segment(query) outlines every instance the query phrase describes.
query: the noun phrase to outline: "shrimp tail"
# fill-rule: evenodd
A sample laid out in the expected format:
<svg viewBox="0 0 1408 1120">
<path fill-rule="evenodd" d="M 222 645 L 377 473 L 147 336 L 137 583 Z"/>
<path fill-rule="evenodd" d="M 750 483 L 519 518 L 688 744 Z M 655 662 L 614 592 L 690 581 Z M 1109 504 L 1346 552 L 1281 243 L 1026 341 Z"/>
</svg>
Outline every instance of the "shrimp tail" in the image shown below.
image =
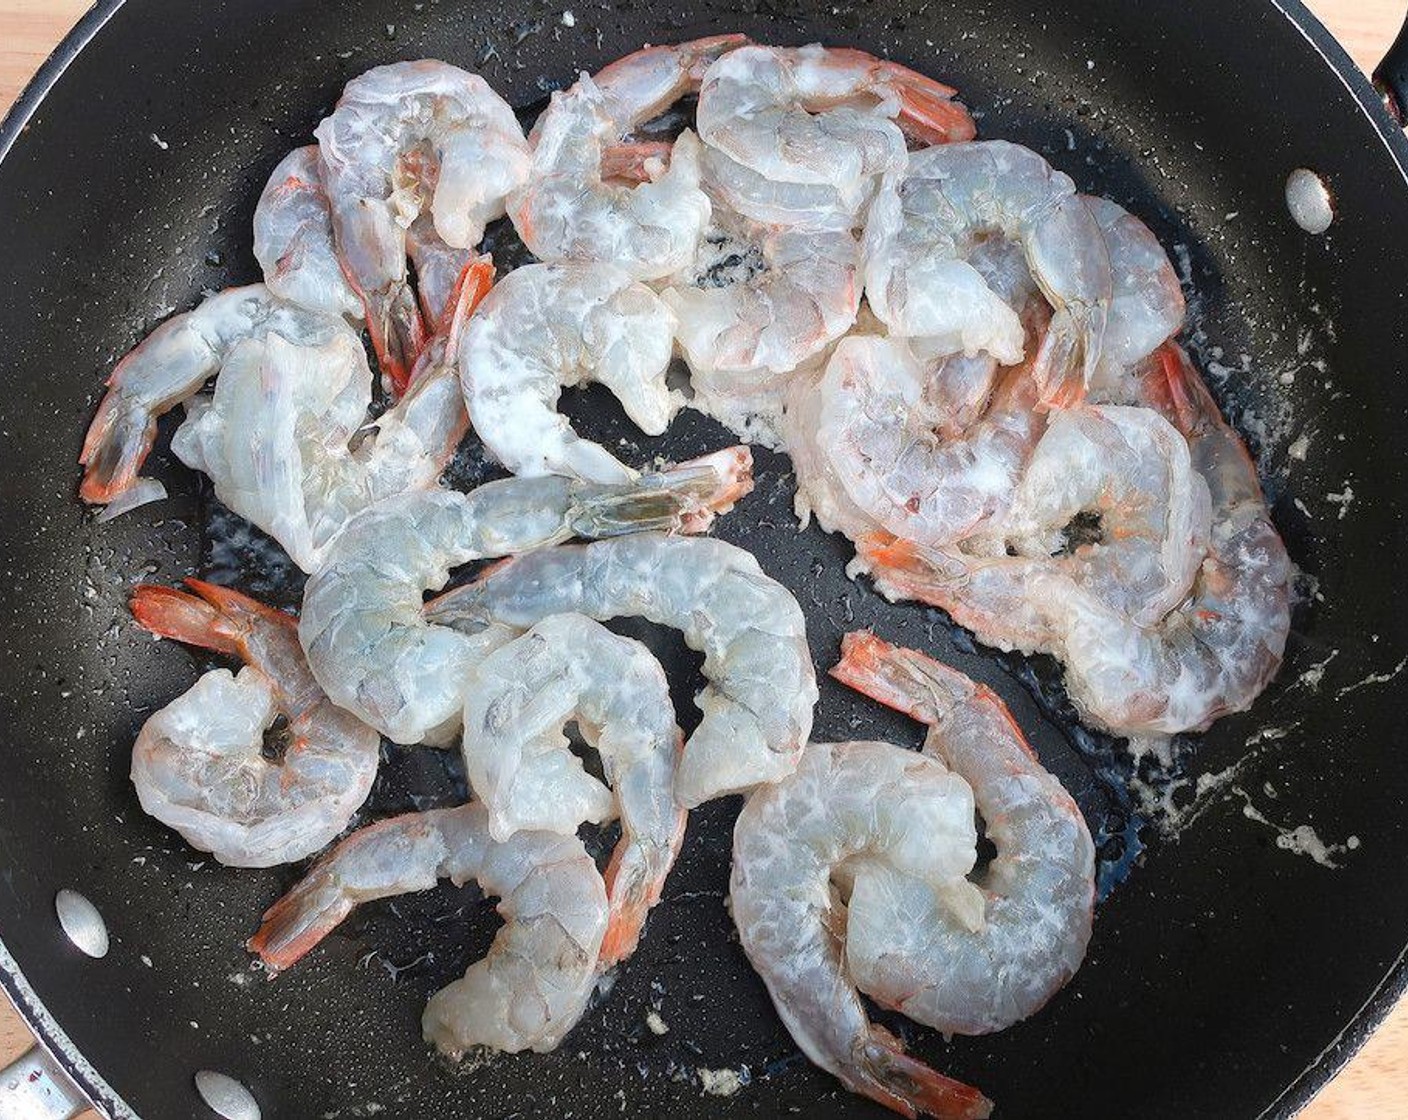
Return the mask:
<svg viewBox="0 0 1408 1120">
<path fill-rule="evenodd" d="M 123 392 L 110 385 L 88 430 L 79 460 L 85 471 L 80 487 L 80 497 L 90 504 L 109 504 L 140 484 L 137 475 L 155 440 L 157 429 L 155 416 L 141 409 L 132 407 Z"/>
<path fill-rule="evenodd" d="M 1032 366 L 1032 375 L 1038 388 L 1041 403 L 1051 409 L 1068 409 L 1081 403 L 1098 364 L 1108 311 L 1104 304 L 1082 306 L 1068 302 L 1053 317 Z"/>
<path fill-rule="evenodd" d="M 367 325 L 378 360 L 385 377 L 387 391 L 398 400 L 409 385 L 416 361 L 429 340 L 429 334 L 416 297 L 409 284 L 403 280 L 377 292 L 358 290 L 364 305 Z M 351 274 L 347 273 L 349 282 L 356 283 Z"/>
<path fill-rule="evenodd" d="M 602 156 L 600 173 L 603 179 L 633 186 L 653 181 L 669 164 L 673 143 L 666 141 L 649 141 L 645 142 L 621 143 L 606 148 Z"/>
<path fill-rule="evenodd" d="M 587 494 L 569 519 L 574 534 L 597 539 L 650 530 L 661 530 L 693 534 L 705 531 L 719 514 L 728 512 L 738 500 L 753 489 L 751 450 L 742 444 L 674 467 L 629 486 L 602 486 Z"/>
<path fill-rule="evenodd" d="M 146 584 L 136 587 L 129 606 L 138 623 L 154 635 L 223 653 L 238 655 L 243 652 L 243 630 L 235 624 L 215 605 L 196 596 L 173 588 Z"/>
<path fill-rule="evenodd" d="M 952 590 L 962 577 L 949 575 L 942 555 L 917 543 L 882 532 L 860 534 L 856 542 L 857 566 L 872 576 L 879 591 L 892 601 L 913 600 L 949 609 L 952 603 Z"/>
<path fill-rule="evenodd" d="M 956 90 L 906 69 L 897 83 L 901 107 L 898 122 L 905 133 L 913 138 L 930 145 L 972 141 L 976 136 L 976 125 L 967 108 L 954 99 Z"/>
<path fill-rule="evenodd" d="M 492 254 L 481 254 L 467 262 L 458 279 L 452 297 L 448 302 L 438 327 L 439 332 L 449 335 L 448 352 L 453 353 L 457 348 L 459 335 L 465 324 L 492 288 L 496 278 L 496 272 Z"/>
<path fill-rule="evenodd" d="M 355 905 L 352 899 L 326 882 L 315 872 L 276 902 L 264 913 L 259 929 L 246 943 L 248 949 L 258 955 L 272 974 L 290 967 L 317 945 L 350 914 Z"/>
<path fill-rule="evenodd" d="M 868 1036 L 859 1046 L 854 1065 L 842 1079 L 849 1089 L 864 1095 L 902 1115 L 912 1118 L 924 1113 L 943 1120 L 983 1120 L 991 1115 L 993 1104 L 977 1089 L 942 1074 L 914 1058 L 905 1055 L 898 1041 L 880 1028 L 872 1026 Z"/>
<path fill-rule="evenodd" d="M 603 972 L 630 956 L 638 945 L 649 911 L 659 902 L 666 878 L 682 845 L 688 812 L 681 808 L 678 813 L 670 847 L 654 853 L 656 859 L 651 859 L 641 844 L 623 837 L 614 850 L 604 874 L 610 912 L 601 948 L 598 967 Z"/>
<path fill-rule="evenodd" d="M 966 677 L 915 652 L 897 647 L 867 631 L 853 631 L 842 637 L 842 658 L 829 672 L 833 678 L 885 705 L 925 723 L 934 724 L 940 721 L 943 711 L 973 692 Z"/>
</svg>

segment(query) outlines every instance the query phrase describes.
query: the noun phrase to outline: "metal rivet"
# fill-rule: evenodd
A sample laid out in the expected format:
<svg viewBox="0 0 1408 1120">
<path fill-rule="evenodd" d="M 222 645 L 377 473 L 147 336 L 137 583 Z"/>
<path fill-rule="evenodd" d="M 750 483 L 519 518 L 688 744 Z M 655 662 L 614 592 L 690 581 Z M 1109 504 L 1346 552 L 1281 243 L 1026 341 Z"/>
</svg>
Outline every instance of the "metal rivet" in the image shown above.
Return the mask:
<svg viewBox="0 0 1408 1120">
<path fill-rule="evenodd" d="M 1328 187 L 1322 178 L 1314 172 L 1303 167 L 1292 172 L 1287 180 L 1285 192 L 1287 204 L 1293 220 L 1306 232 L 1318 235 L 1327 231 L 1335 219 L 1333 199 Z"/>
<path fill-rule="evenodd" d="M 82 894 L 74 890 L 65 888 L 59 891 L 55 898 L 55 910 L 62 929 L 71 942 L 82 952 L 93 958 L 102 958 L 107 954 L 109 947 L 109 936 L 104 919 L 93 903 Z"/>
<path fill-rule="evenodd" d="M 202 1070 L 195 1073 L 194 1082 L 198 1093 L 209 1108 L 226 1120 L 261 1120 L 261 1110 L 255 1098 L 242 1083 L 225 1074 L 208 1070 Z"/>
</svg>

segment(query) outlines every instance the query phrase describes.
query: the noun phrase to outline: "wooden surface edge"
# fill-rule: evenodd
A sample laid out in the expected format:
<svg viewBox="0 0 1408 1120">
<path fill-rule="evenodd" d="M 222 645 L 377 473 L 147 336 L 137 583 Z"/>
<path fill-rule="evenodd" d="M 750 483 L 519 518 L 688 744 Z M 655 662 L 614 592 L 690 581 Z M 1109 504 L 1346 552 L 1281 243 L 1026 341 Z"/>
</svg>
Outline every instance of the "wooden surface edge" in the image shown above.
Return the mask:
<svg viewBox="0 0 1408 1120">
<path fill-rule="evenodd" d="M 1303 1120 L 1351 1120 L 1408 1117 L 1408 999 L 1400 1005 L 1352 1061 L 1301 1114 Z M 37 68 L 89 6 L 87 0 L 0 0 L 0 113 L 7 109 Z M 1306 0 L 1364 70 L 1371 70 L 1395 35 L 1405 12 L 1404 0 Z M 24 1052 L 32 1042 L 25 1024 L 4 999 L 0 999 L 0 1068 Z M 87 1112 L 79 1120 L 100 1120 L 96 1113 Z"/>
</svg>

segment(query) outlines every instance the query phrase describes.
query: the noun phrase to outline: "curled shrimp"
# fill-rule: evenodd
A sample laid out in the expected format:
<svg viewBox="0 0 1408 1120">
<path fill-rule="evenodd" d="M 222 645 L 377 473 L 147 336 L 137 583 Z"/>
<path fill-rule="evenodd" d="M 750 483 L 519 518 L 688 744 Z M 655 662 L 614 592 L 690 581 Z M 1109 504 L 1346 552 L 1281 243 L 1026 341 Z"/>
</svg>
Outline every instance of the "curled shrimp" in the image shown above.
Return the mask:
<svg viewBox="0 0 1408 1120">
<path fill-rule="evenodd" d="M 131 777 L 144 811 L 176 830 L 193 846 L 232 866 L 263 867 L 299 860 L 321 849 L 342 831 L 368 795 L 378 767 L 380 738 L 375 731 L 332 704 L 313 679 L 298 641 L 295 619 L 232 590 L 193 579 L 186 582 L 195 595 L 160 586 L 138 586 L 131 607 L 139 623 L 154 634 L 241 657 L 246 663 L 237 676 L 223 669 L 206 672 L 191 689 L 145 721 L 133 750 Z M 280 717 L 288 721 L 277 760 L 264 756 L 265 735 Z"/>
<path fill-rule="evenodd" d="M 253 222 L 254 254 L 263 271 L 266 285 L 276 296 L 298 305 L 355 320 L 363 314 L 362 302 L 345 277 L 336 252 L 328 198 L 322 184 L 317 145 L 295 148 L 275 167 L 256 206 Z"/>
<path fill-rule="evenodd" d="M 556 473 L 595 482 L 625 482 L 638 476 L 600 445 L 580 438 L 555 407 L 562 387 L 595 380 L 610 389 L 639 428 L 650 435 L 662 435 L 683 401 L 667 387 L 665 377 L 673 347 L 674 316 L 658 296 L 613 264 L 532 264 L 512 272 L 495 288 L 463 334 L 458 359 L 465 402 L 477 433 L 494 456 L 515 474 L 531 477 Z"/>
<path fill-rule="evenodd" d="M 974 887 L 964 879 L 976 858 L 973 794 L 966 784 L 936 760 L 883 742 L 808 745 L 794 774 L 753 794 L 735 822 L 729 905 L 745 954 L 765 983 L 780 1017 L 806 1056 L 854 1091 L 911 1118 L 922 1112 L 949 1120 L 988 1117 L 992 1105 L 979 1091 L 943 1075 L 904 1053 L 902 1043 L 882 1027 L 870 1022 L 852 973 L 851 951 L 857 906 L 872 895 L 871 882 L 923 899 L 926 910 L 937 908 L 935 900 L 957 895 L 972 911 Z M 907 916 L 891 932 L 892 942 L 917 933 Z M 934 937 L 937 922 L 921 931 Z"/>
<path fill-rule="evenodd" d="M 979 1034 L 1000 1030 L 1037 1012 L 1073 976 L 1082 961 L 1091 934 L 1094 893 L 1094 845 L 1080 809 L 1058 780 L 1041 766 L 1004 703 L 991 690 L 917 652 L 893 646 L 868 633 L 854 632 L 844 637 L 842 659 L 831 672 L 838 680 L 930 726 L 923 753 L 937 759 L 969 785 L 995 856 L 960 904 L 905 876 L 901 868 L 883 867 L 875 875 L 857 874 L 849 902 L 846 957 L 857 984 L 879 1002 L 946 1033 Z M 977 901 L 977 912 L 967 912 L 964 902 Z"/>
<path fill-rule="evenodd" d="M 582 1016 L 597 979 L 599 951 L 608 920 L 607 901 L 600 873 L 577 837 L 544 832 L 519 832 L 502 842 L 492 838 L 484 806 L 472 803 L 461 807 L 406 814 L 362 828 L 345 839 L 268 911 L 249 945 L 273 972 L 287 968 L 308 952 L 363 902 L 431 889 L 441 877 L 459 884 L 475 880 L 486 895 L 499 897 L 498 910 L 504 921 L 485 957 L 471 965 L 464 976 L 431 996 L 422 1018 L 424 1037 L 454 1060 L 477 1048 L 514 1052 L 530 1049 L 544 1053 L 555 1048 Z"/>
<path fill-rule="evenodd" d="M 454 358 L 460 329 L 492 282 L 493 266 L 486 256 L 469 269 L 447 329 L 432 340 L 419 359 L 408 391 L 393 407 L 369 422 L 372 378 L 360 340 L 350 331 L 338 336 L 336 346 L 300 347 L 276 335 L 240 343 L 225 359 L 212 398 L 196 397 L 187 403 L 188 418 L 173 436 L 172 449 L 185 464 L 208 475 L 221 502 L 275 538 L 306 573 L 321 567 L 329 541 L 356 512 L 387 497 L 435 485 L 468 426 Z"/>
<path fill-rule="evenodd" d="M 905 135 L 930 145 L 971 139 L 976 132 L 970 115 L 953 99 L 954 90 L 898 64 L 859 51 L 811 44 L 800 48 L 745 46 L 724 55 L 707 70 L 699 92 L 697 125 L 701 139 L 724 158 L 714 160 L 710 178 L 736 211 L 768 223 L 786 212 L 809 224 L 821 221 L 849 226 L 873 191 L 878 175 L 903 169 L 907 161 Z"/>
<path fill-rule="evenodd" d="M 453 250 L 470 250 L 482 239 L 486 223 L 504 214 L 506 196 L 527 179 L 530 163 L 527 143 L 510 107 L 481 77 L 439 61 L 423 60 L 375 67 L 348 83 L 333 113 L 317 127 L 322 179 L 329 200 L 337 250 L 346 275 L 361 298 L 375 350 L 394 393 L 404 391 L 413 365 L 436 325 L 427 326 L 407 275 L 407 252 L 413 248 L 440 299 L 456 286 L 444 274 L 453 270 Z"/>
<path fill-rule="evenodd" d="M 682 742 L 662 668 L 642 643 L 615 635 L 597 622 L 578 614 L 552 615 L 492 653 L 470 671 L 465 688 L 463 751 L 470 785 L 487 809 L 491 836 L 504 841 L 517 831 L 545 830 L 575 835 L 582 822 L 600 823 L 619 816 L 622 834 L 606 874 L 611 920 L 601 949 L 601 968 L 614 964 L 634 951 L 650 908 L 657 902 L 683 839 L 686 815 L 675 799 L 675 776 Z M 573 719 L 587 742 L 599 752 L 609 787 L 586 773 L 561 730 Z"/>
<path fill-rule="evenodd" d="M 1113 290 L 1100 361 L 1091 381 L 1091 392 L 1113 397 L 1116 403 L 1130 403 L 1120 391 L 1127 376 L 1179 331 L 1184 321 L 1186 305 L 1177 274 L 1154 233 L 1140 220 L 1112 201 L 1085 195 L 1084 202 L 1101 230 L 1112 266 Z"/>
<path fill-rule="evenodd" d="M 942 145 L 912 154 L 907 168 L 887 174 L 871 207 L 865 228 L 866 294 L 874 313 L 898 336 L 926 338 L 945 352 L 990 353 L 1005 365 L 1023 358 L 1023 332 L 1018 308 L 1009 305 L 967 257 L 983 237 L 996 233 L 1022 245 L 1031 275 L 1055 311 L 1032 370 L 1046 402 L 1067 403 L 1080 399 L 1098 368 L 1112 293 L 1111 265 L 1100 228 L 1069 179 L 1034 152 L 1003 140 Z"/>
<path fill-rule="evenodd" d="M 880 527 L 911 541 L 935 545 L 961 540 L 1001 521 L 1008 511 L 1028 459 L 1042 432 L 1033 382 L 1027 365 L 1002 372 L 995 389 L 989 388 L 997 367 L 955 355 L 936 365 L 919 360 L 906 340 L 859 334 L 841 340 L 818 379 L 800 378 L 791 386 L 784 426 L 798 479 L 798 511 L 803 517 L 814 511 L 823 527 L 854 538 Z M 987 406 L 977 420 L 964 415 L 976 395 Z"/>
<path fill-rule="evenodd" d="M 852 233 L 757 224 L 716 205 L 713 220 L 690 267 L 671 279 L 663 295 L 678 319 L 677 338 L 690 367 L 695 391 L 729 395 L 769 388 L 845 333 L 855 321 L 860 299 L 860 247 Z"/>
<path fill-rule="evenodd" d="M 703 675 L 708 683 L 695 700 L 704 717 L 685 745 L 676 780 L 676 798 L 686 809 L 723 794 L 746 791 L 792 772 L 810 730 L 817 691 L 802 612 L 791 592 L 764 574 L 752 554 L 719 540 L 644 533 L 585 544 L 546 549 L 506 560 L 475 581 L 443 595 L 426 607 L 427 619 L 477 636 L 504 627 L 520 632 L 555 614 L 574 611 L 602 621 L 618 617 L 638 617 L 679 630 L 688 646 L 704 653 Z"/>
<path fill-rule="evenodd" d="M 661 160 L 637 162 L 642 173 L 622 177 L 606 158 L 622 138 L 696 89 L 708 63 L 747 40 L 737 35 L 721 35 L 673 45 L 649 47 L 619 59 L 594 76 L 583 75 L 569 90 L 557 92 L 533 129 L 532 177 L 510 202 L 510 216 L 526 246 L 542 260 L 609 261 L 625 269 L 634 279 L 653 280 L 677 272 L 691 260 L 711 214 L 709 200 L 700 188 L 699 145 L 694 133 L 686 132 L 671 147 L 667 168 Z"/>
<path fill-rule="evenodd" d="M 79 495 L 90 504 L 107 504 L 106 518 L 165 496 L 165 488 L 156 480 L 138 476 L 155 439 L 159 416 L 194 396 L 240 344 L 277 335 L 289 344 L 332 352 L 335 360 L 355 367 L 360 340 L 340 317 L 299 307 L 275 297 L 263 283 L 230 289 L 207 298 L 195 309 L 168 319 L 118 363 L 108 380 L 105 393 L 87 433 L 79 462 L 86 468 Z"/>
<path fill-rule="evenodd" d="M 650 530 L 698 532 L 751 489 L 751 459 L 746 448 L 736 448 L 622 485 L 585 484 L 557 477 L 515 478 L 486 484 L 467 494 L 434 489 L 383 501 L 361 512 L 334 538 L 323 565 L 306 584 L 299 631 L 313 674 L 332 699 L 397 743 L 412 744 L 431 738 L 441 740 L 460 725 L 464 676 L 470 667 L 503 641 L 502 627 L 475 638 L 427 621 L 422 614 L 424 592 L 444 586 L 453 567 L 478 559 L 510 554 L 580 536 L 599 537 Z"/>
</svg>

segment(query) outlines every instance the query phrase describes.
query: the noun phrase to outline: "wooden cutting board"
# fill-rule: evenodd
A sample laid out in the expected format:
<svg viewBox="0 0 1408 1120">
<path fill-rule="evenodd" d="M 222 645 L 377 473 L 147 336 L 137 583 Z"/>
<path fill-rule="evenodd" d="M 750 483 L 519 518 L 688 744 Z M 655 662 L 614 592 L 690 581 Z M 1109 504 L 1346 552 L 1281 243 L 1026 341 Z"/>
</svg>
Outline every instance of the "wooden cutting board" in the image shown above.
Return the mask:
<svg viewBox="0 0 1408 1120">
<path fill-rule="evenodd" d="M 1343 1072 L 1301 1113 L 1303 1120 L 1391 1120 L 1408 1118 L 1408 1003 L 1403 1003 Z M 0 0 L 0 114 L 4 111 L 61 38 L 87 8 L 89 0 Z M 1366 71 L 1375 65 L 1397 32 L 1405 11 L 1405 0 L 1306 0 L 1307 4 L 1338 37 Z M 29 1046 L 29 1034 L 13 1010 L 0 998 L 0 1067 Z M 99 1120 L 94 1113 L 88 1113 L 80 1120 Z"/>
</svg>

